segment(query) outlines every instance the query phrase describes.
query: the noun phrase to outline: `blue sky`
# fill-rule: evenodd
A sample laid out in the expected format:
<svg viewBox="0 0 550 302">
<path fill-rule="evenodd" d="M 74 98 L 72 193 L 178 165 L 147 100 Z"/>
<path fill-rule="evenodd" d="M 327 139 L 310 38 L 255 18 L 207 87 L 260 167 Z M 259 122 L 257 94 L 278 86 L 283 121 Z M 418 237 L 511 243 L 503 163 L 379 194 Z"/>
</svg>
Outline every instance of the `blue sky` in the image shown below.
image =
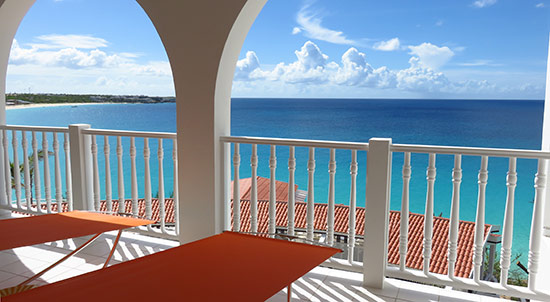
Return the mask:
<svg viewBox="0 0 550 302">
<path fill-rule="evenodd" d="M 235 97 L 326 97 L 383 98 L 492 98 L 543 99 L 548 46 L 550 1 L 532 0 L 381 1 L 359 0 L 269 0 L 247 36 L 237 64 L 233 92 Z M 37 0 L 23 21 L 14 41 L 8 71 L 7 92 L 37 92 L 170 95 L 174 92 L 168 60 L 156 31 L 144 12 L 134 0 Z"/>
</svg>

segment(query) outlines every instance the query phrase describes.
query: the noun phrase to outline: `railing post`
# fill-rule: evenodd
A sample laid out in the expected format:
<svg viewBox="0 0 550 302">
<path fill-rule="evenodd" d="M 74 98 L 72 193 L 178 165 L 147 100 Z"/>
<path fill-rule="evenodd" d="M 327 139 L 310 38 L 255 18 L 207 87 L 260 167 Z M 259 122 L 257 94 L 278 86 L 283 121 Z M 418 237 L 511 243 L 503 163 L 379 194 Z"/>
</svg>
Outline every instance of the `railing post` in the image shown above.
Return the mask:
<svg viewBox="0 0 550 302">
<path fill-rule="evenodd" d="M 375 138 L 369 139 L 369 148 L 367 156 L 366 206 L 365 221 L 365 234 L 363 247 L 364 251 L 363 258 L 363 285 L 376 288 L 383 288 L 384 284 L 387 259 L 388 229 L 389 210 L 391 179 L 391 167 L 392 161 L 390 148 L 392 143 L 391 139 Z"/>
<path fill-rule="evenodd" d="M 82 130 L 91 128 L 91 126 L 87 124 L 74 124 L 69 126 L 70 147 L 72 175 L 73 206 L 75 210 L 93 210 L 93 182 L 92 167 L 91 144 L 90 136 L 82 134 Z"/>
</svg>

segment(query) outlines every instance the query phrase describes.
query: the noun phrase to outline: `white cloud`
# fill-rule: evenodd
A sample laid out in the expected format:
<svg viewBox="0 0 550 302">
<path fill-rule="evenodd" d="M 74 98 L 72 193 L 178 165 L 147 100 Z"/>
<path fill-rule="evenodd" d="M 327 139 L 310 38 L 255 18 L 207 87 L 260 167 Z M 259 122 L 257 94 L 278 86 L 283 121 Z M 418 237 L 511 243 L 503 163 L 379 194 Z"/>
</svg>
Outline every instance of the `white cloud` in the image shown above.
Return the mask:
<svg viewBox="0 0 550 302">
<path fill-rule="evenodd" d="M 445 47 L 438 47 L 428 43 L 415 50 L 415 54 L 409 58 L 409 67 L 402 69 L 392 70 L 386 66 L 374 67 L 368 62 L 367 55 L 354 47 L 349 48 L 342 56 L 339 63 L 330 60 L 315 43 L 308 41 L 300 49 L 295 51 L 296 60 L 288 63 L 282 62 L 270 69 L 263 69 L 257 56 L 253 51 L 247 52 L 246 57 L 238 61 L 233 86 L 235 95 L 258 95 L 259 90 L 266 96 L 283 96 L 287 97 L 306 96 L 329 97 L 363 97 L 367 95 L 374 97 L 442 97 L 454 96 L 481 97 L 501 97 L 536 96 L 545 90 L 540 86 L 519 84 L 515 86 L 509 85 L 496 85 L 486 80 L 469 79 L 461 81 L 452 81 L 445 74 L 430 67 L 425 60 L 433 64 L 448 60 L 449 54 Z M 427 57 L 423 52 L 424 48 L 437 52 L 447 53 L 446 57 L 434 59 L 438 55 L 431 53 Z M 491 64 L 490 61 L 479 61 L 478 64 Z M 488 72 L 485 76 L 491 76 Z"/>
<path fill-rule="evenodd" d="M 535 7 L 538 8 L 544 8 L 545 6 L 545 4 L 541 2 L 541 3 L 536 4 Z"/>
<path fill-rule="evenodd" d="M 299 25 L 298 30 L 294 29 L 293 32 L 295 34 L 301 32 L 303 32 L 305 36 L 309 38 L 328 42 L 336 44 L 350 45 L 354 45 L 359 44 L 355 41 L 347 38 L 345 34 L 341 31 L 334 30 L 326 28 L 322 24 L 322 18 L 318 16 L 318 14 L 311 11 L 308 5 L 306 5 L 297 13 L 296 21 Z"/>
<path fill-rule="evenodd" d="M 292 34 L 295 35 L 300 33 L 303 31 L 298 27 L 294 27 L 292 31 Z"/>
<path fill-rule="evenodd" d="M 391 51 L 398 50 L 400 46 L 400 42 L 398 38 L 394 38 L 387 41 L 382 41 L 375 44 L 373 48 L 377 50 L 386 51 Z"/>
<path fill-rule="evenodd" d="M 11 49 L 9 63 L 15 65 L 33 64 L 37 65 L 54 66 L 60 66 L 73 69 L 78 69 L 96 67 L 114 67 L 129 62 L 129 59 L 115 54 L 108 55 L 106 52 L 96 49 L 84 51 L 74 48 L 65 48 L 50 50 L 54 47 L 35 48 L 37 47 L 27 48 L 20 47 L 15 39 Z"/>
<path fill-rule="evenodd" d="M 240 80 L 245 79 L 251 78 L 252 72 L 253 72 L 258 69 L 259 69 L 260 65 L 259 61 L 254 51 L 248 51 L 245 58 L 238 61 L 236 65 L 235 78 Z"/>
<path fill-rule="evenodd" d="M 103 47 L 109 43 L 104 39 L 92 37 L 69 42 L 49 34 L 45 40 L 43 35 L 39 38 L 46 43 L 39 46 L 30 44 L 22 46 L 15 40 L 13 41 L 9 59 L 7 87 L 8 91 L 26 91 L 29 87 L 33 87 L 33 91 L 40 92 L 85 93 L 142 94 L 157 95 L 173 95 L 174 90 L 171 69 L 168 61 L 137 62 L 138 54 L 122 52 L 114 54 L 91 46 Z"/>
<path fill-rule="evenodd" d="M 431 69 L 437 70 L 445 64 L 454 56 L 454 52 L 446 46 L 439 47 L 430 43 L 423 43 L 416 46 L 409 46 L 410 54 L 414 55 L 418 57 L 418 64 Z"/>
<path fill-rule="evenodd" d="M 443 25 L 444 24 L 443 20 L 440 20 L 436 21 L 435 25 L 438 26 L 438 27 Z"/>
<path fill-rule="evenodd" d="M 420 90 L 429 92 L 440 91 L 448 87 L 449 87 L 450 81 L 440 72 L 436 72 L 428 67 L 421 63 L 420 59 L 416 57 L 413 57 L 409 59 L 410 67 L 406 69 L 399 70 L 396 75 L 398 88 L 406 90 Z"/>
<path fill-rule="evenodd" d="M 47 49 L 76 48 L 87 49 L 92 49 L 104 47 L 108 47 L 108 42 L 104 39 L 96 37 L 84 35 L 77 35 L 73 34 L 65 35 L 52 34 L 50 35 L 42 35 L 35 38 L 41 41 L 40 43 L 36 43 L 28 44 L 34 48 Z"/>
<path fill-rule="evenodd" d="M 497 0 L 477 0 L 472 3 L 473 6 L 480 8 L 491 6 L 497 3 Z"/>
</svg>

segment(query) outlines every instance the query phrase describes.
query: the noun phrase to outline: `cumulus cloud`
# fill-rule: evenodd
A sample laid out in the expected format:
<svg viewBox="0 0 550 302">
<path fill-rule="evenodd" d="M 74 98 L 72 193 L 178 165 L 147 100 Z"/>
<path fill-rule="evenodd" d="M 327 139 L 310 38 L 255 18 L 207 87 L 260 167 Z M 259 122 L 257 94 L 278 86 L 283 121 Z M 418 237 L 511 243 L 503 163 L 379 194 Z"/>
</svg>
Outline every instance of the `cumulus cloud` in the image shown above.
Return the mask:
<svg viewBox="0 0 550 302">
<path fill-rule="evenodd" d="M 9 64 L 20 65 L 29 64 L 51 66 L 60 66 L 73 69 L 89 68 L 94 67 L 114 67 L 129 62 L 127 58 L 114 54 L 109 54 L 98 49 L 82 51 L 73 47 L 69 48 L 53 49 L 50 47 L 38 48 L 34 47 L 28 48 L 21 47 L 15 39 L 11 48 Z"/>
<path fill-rule="evenodd" d="M 332 93 L 336 96 L 340 93 L 356 91 L 386 91 L 392 95 L 421 95 L 430 96 L 459 95 L 473 97 L 501 95 L 536 95 L 545 89 L 538 86 L 528 85 L 503 88 L 485 80 L 452 81 L 442 72 L 430 67 L 431 64 L 441 66 L 441 62 L 449 59 L 434 59 L 417 49 L 411 51 L 408 67 L 401 69 L 393 70 L 385 66 L 372 66 L 369 62 L 367 55 L 354 47 L 350 47 L 337 61 L 332 61 L 313 41 L 307 41 L 301 48 L 295 51 L 296 59 L 291 62 L 281 62 L 271 69 L 263 68 L 256 53 L 248 50 L 245 57 L 238 61 L 235 72 L 234 87 L 240 93 L 254 94 L 259 89 L 265 91 L 269 95 L 278 95 L 293 96 L 315 92 Z M 445 54 L 444 47 L 439 47 L 425 42 L 423 48 L 439 50 Z M 480 61 L 473 64 L 491 64 L 490 62 Z"/>
<path fill-rule="evenodd" d="M 245 58 L 238 61 L 236 65 L 235 79 L 239 80 L 248 79 L 252 78 L 252 73 L 260 67 L 259 60 L 254 51 L 248 51 Z"/>
<path fill-rule="evenodd" d="M 475 1 L 471 4 L 475 7 L 480 8 L 491 6 L 497 3 L 497 0 L 478 0 L 476 1 Z"/>
<path fill-rule="evenodd" d="M 300 9 L 297 15 L 296 20 L 299 26 L 293 29 L 293 35 L 302 32 L 307 38 L 314 39 L 324 41 L 336 44 L 351 45 L 355 45 L 358 43 L 355 41 L 347 38 L 345 34 L 341 31 L 331 29 L 327 28 L 322 25 L 322 19 L 317 12 L 313 12 L 310 8 L 308 4 Z"/>
<path fill-rule="evenodd" d="M 446 63 L 454 56 L 454 52 L 446 46 L 439 47 L 430 43 L 423 43 L 416 46 L 409 46 L 410 53 L 418 58 L 418 64 L 431 69 L 437 70 Z"/>
<path fill-rule="evenodd" d="M 544 8 L 545 6 L 545 4 L 541 2 L 541 3 L 536 4 L 535 7 L 538 8 Z"/>
<path fill-rule="evenodd" d="M 441 72 L 437 72 L 422 63 L 420 58 L 414 56 L 409 60 L 410 66 L 406 69 L 394 71 L 385 66 L 375 68 L 368 63 L 366 54 L 353 47 L 349 48 L 342 56 L 339 63 L 330 60 L 315 43 L 308 41 L 299 49 L 295 51 L 296 61 L 289 63 L 279 63 L 271 70 L 263 70 L 255 53 L 251 51 L 247 52 L 246 57 L 238 61 L 234 80 L 238 82 L 247 81 L 252 82 L 260 80 L 267 80 L 273 82 L 285 83 L 294 85 L 306 83 L 316 85 L 320 84 L 386 89 L 395 89 L 411 91 L 424 91 L 429 92 L 450 89 L 451 83 Z"/>
<path fill-rule="evenodd" d="M 400 42 L 398 38 L 394 38 L 387 41 L 382 41 L 375 44 L 373 48 L 377 50 L 386 51 L 391 51 L 398 50 L 400 46 Z"/>
</svg>

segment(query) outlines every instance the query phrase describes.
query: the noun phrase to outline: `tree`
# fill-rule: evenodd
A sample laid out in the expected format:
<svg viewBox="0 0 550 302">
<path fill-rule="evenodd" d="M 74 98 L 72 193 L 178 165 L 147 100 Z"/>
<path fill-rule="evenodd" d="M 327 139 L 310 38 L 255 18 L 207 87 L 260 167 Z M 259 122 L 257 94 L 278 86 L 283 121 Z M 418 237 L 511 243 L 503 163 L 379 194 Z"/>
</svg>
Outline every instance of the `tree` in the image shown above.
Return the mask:
<svg viewBox="0 0 550 302">
<path fill-rule="evenodd" d="M 31 194 L 30 198 L 31 204 L 34 200 L 33 193 L 33 189 L 35 172 L 34 167 L 34 152 L 29 155 L 28 154 L 29 176 L 30 174 L 29 185 Z M 20 163 L 18 168 L 18 172 L 20 176 L 21 186 L 22 188 L 26 188 L 27 184 L 25 182 L 24 167 L 24 163 Z M 15 189 L 15 176 L 16 170 L 13 162 L 10 162 L 11 184 L 11 190 Z M 45 157 L 44 151 L 41 148 L 37 153 L 38 160 L 43 161 Z M 52 151 L 48 151 L 48 156 L 52 156 L 54 154 Z"/>
</svg>

